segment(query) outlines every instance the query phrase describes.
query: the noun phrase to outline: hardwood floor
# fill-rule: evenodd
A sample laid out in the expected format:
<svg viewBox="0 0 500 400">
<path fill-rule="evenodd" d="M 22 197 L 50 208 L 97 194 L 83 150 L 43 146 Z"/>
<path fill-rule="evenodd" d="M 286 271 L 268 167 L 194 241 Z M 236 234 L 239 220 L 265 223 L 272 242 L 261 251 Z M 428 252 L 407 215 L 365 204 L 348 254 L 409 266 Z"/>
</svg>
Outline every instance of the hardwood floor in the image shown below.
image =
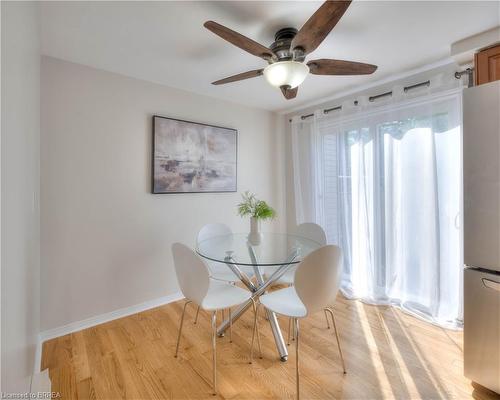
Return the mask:
<svg viewBox="0 0 500 400">
<path fill-rule="evenodd" d="M 290 347 L 289 362 L 280 363 L 268 323 L 260 317 L 263 352 L 263 359 L 256 358 L 251 366 L 248 362 L 252 319 L 252 313 L 248 313 L 233 326 L 233 343 L 229 343 L 228 335 L 217 340 L 218 364 L 218 397 L 211 396 L 211 347 L 208 315 L 202 312 L 197 325 L 193 324 L 196 308 L 189 305 L 178 359 L 173 357 L 183 302 L 177 302 L 45 342 L 43 346 L 42 369 L 49 368 L 53 389 L 66 399 L 295 399 L 295 363 L 293 341 Z M 343 375 L 333 331 L 327 329 L 323 314 L 318 314 L 301 322 L 301 399 L 471 399 L 491 399 L 500 397 L 479 387 L 475 387 L 463 376 L 462 359 L 462 333 L 442 329 L 423 322 L 390 307 L 372 306 L 340 297 L 334 306 L 348 374 Z M 284 318 L 279 321 L 285 336 L 288 324 Z"/>
</svg>

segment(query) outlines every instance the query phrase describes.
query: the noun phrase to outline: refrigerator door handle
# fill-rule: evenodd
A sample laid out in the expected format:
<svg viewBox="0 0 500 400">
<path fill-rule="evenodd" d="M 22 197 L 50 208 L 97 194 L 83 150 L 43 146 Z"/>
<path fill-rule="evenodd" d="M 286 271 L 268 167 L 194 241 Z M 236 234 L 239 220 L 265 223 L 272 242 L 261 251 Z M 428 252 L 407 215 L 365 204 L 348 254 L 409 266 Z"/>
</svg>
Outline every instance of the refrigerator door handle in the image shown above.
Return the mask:
<svg viewBox="0 0 500 400">
<path fill-rule="evenodd" d="M 483 278 L 482 279 L 483 285 L 486 287 L 500 292 L 500 282 L 497 282 L 489 279 Z"/>
</svg>

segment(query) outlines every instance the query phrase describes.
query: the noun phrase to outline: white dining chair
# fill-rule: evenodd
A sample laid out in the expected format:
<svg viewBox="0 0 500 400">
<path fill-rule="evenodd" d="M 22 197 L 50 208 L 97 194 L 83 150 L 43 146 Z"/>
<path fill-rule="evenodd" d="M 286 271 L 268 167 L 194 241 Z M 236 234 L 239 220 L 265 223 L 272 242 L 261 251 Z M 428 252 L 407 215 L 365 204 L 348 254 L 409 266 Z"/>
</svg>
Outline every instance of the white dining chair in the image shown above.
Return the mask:
<svg viewBox="0 0 500 400">
<path fill-rule="evenodd" d="M 228 266 L 222 263 L 214 261 L 206 261 L 210 272 L 210 277 L 213 279 L 228 282 L 235 284 L 239 282 L 240 280 Z M 232 235 L 232 230 L 227 225 L 220 223 L 210 223 L 203 226 L 198 233 L 197 238 L 197 243 L 215 237 L 219 236 Z M 254 272 L 252 268 L 244 267 L 239 267 L 250 279 L 254 276 Z M 194 323 L 195 325 L 197 322 L 200 309 L 198 306 Z M 222 315 L 222 319 L 225 319 L 225 310 L 221 310 Z"/>
<path fill-rule="evenodd" d="M 311 223 L 303 223 L 298 225 L 293 232 L 294 235 L 306 238 L 314 241 L 323 246 L 327 244 L 327 239 L 326 234 L 322 227 L 315 223 Z M 297 266 L 292 266 L 287 270 L 283 276 L 279 278 L 276 282 L 278 284 L 292 286 L 294 281 L 294 276 Z M 287 344 L 290 345 L 290 339 L 295 339 L 292 329 L 292 318 L 289 318 Z M 330 325 L 328 320 L 327 311 L 325 311 L 325 317 L 328 329 L 330 329 Z M 269 270 L 268 274 L 272 274 L 273 270 Z"/>
<path fill-rule="evenodd" d="M 321 226 L 315 223 L 302 223 L 296 227 L 293 233 L 294 235 L 306 238 L 314 241 L 323 246 L 327 244 L 326 234 Z M 292 285 L 294 281 L 294 276 L 297 266 L 292 266 L 276 282 L 278 284 Z"/>
<path fill-rule="evenodd" d="M 292 318 L 294 322 L 296 353 L 296 382 L 297 400 L 300 396 L 299 363 L 299 320 L 319 311 L 326 311 L 331 315 L 344 374 L 346 371 L 333 311 L 328 305 L 335 299 L 339 289 L 341 274 L 341 251 L 339 247 L 332 245 L 326 245 L 312 252 L 298 265 L 294 275 L 293 286 L 271 292 L 260 297 L 260 303 L 269 310 L 278 314 Z M 252 361 L 253 348 L 252 344 L 250 357 Z M 254 332 L 258 324 L 254 323 Z"/>
<path fill-rule="evenodd" d="M 219 236 L 232 235 L 232 230 L 227 225 L 220 223 L 211 223 L 203 226 L 200 230 L 197 236 L 197 243 L 215 237 Z M 236 275 L 227 265 L 219 262 L 213 262 L 207 261 L 211 277 L 211 278 L 234 283 L 240 282 L 240 279 Z M 253 269 L 248 267 L 241 267 L 242 271 L 251 279 L 254 275 Z"/>
<path fill-rule="evenodd" d="M 178 354 L 180 341 L 186 308 L 188 304 L 193 303 L 197 305 L 202 309 L 211 312 L 212 339 L 213 361 L 213 395 L 217 393 L 216 378 L 216 336 L 217 332 L 216 317 L 218 310 L 226 309 L 243 304 L 248 301 L 252 301 L 255 315 L 257 314 L 256 306 L 249 291 L 229 283 L 211 279 L 207 264 L 190 248 L 180 243 L 173 243 L 172 249 L 174 264 L 178 282 L 181 290 L 186 299 L 181 318 L 176 347 L 175 358 Z M 230 336 L 232 327 L 230 324 Z M 253 336 L 256 330 L 254 328 Z"/>
</svg>

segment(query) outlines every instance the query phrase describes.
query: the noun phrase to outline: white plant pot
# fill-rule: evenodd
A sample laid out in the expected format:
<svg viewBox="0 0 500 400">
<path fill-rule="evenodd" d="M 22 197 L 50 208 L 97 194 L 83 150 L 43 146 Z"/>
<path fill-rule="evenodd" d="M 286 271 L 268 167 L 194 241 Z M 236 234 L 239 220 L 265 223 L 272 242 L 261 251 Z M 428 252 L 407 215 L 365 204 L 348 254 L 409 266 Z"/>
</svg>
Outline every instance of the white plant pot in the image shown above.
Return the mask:
<svg viewBox="0 0 500 400">
<path fill-rule="evenodd" d="M 260 220 L 254 217 L 250 217 L 250 233 L 248 237 L 249 242 L 253 245 L 259 245 L 261 242 L 262 238 L 262 234 L 260 231 Z"/>
</svg>

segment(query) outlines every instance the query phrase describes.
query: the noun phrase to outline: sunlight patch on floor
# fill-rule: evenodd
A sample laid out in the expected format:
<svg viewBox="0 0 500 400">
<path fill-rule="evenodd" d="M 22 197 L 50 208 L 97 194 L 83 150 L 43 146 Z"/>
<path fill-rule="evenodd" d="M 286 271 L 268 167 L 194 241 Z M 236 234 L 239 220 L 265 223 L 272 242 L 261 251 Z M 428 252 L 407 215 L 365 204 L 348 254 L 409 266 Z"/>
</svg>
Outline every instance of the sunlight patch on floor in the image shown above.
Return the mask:
<svg viewBox="0 0 500 400">
<path fill-rule="evenodd" d="M 367 316 L 365 311 L 361 302 L 356 302 L 355 304 L 358 314 L 361 315 L 360 321 L 364 336 L 366 341 L 368 345 L 369 353 L 372 363 L 376 372 L 379 387 L 384 388 L 388 388 L 391 394 L 391 398 L 395 398 L 397 397 L 393 391 L 386 373 L 383 367 L 383 363 L 381 358 L 375 338 L 370 328 Z"/>
</svg>

